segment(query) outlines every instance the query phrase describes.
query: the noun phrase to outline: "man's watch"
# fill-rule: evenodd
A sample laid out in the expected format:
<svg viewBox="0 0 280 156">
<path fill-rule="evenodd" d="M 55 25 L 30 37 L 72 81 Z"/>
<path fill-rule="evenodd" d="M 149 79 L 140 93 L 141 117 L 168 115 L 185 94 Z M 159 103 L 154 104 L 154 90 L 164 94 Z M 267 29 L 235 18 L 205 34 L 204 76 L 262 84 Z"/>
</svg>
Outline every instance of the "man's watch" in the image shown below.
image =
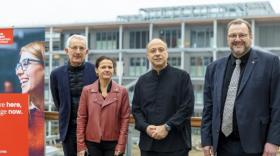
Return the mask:
<svg viewBox="0 0 280 156">
<path fill-rule="evenodd" d="M 164 124 L 165 129 L 169 132 L 171 129 L 171 128 L 168 124 Z"/>
</svg>

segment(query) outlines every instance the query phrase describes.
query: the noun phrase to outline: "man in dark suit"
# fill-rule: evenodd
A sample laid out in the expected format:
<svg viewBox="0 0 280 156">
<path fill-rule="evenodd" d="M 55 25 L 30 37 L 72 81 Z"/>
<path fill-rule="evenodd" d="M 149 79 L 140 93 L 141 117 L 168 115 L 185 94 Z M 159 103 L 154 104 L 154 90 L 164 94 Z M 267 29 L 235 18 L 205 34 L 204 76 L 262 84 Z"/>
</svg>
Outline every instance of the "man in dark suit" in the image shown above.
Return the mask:
<svg viewBox="0 0 280 156">
<path fill-rule="evenodd" d="M 204 106 L 202 119 L 201 136 L 204 155 L 209 156 L 215 154 L 219 156 L 276 156 L 277 151 L 280 143 L 280 67 L 279 58 L 272 54 L 251 47 L 252 41 L 252 33 L 250 24 L 246 21 L 241 19 L 232 20 L 228 25 L 227 40 L 231 50 L 231 54 L 208 65 L 205 78 L 204 93 Z"/>
<path fill-rule="evenodd" d="M 67 64 L 57 68 L 52 71 L 50 77 L 51 88 L 53 100 L 55 105 L 59 112 L 59 124 L 60 138 L 62 142 L 64 154 L 66 156 L 77 156 L 76 130 L 77 124 L 76 124 L 78 105 L 83 86 L 88 85 L 92 83 L 96 80 L 95 70 L 94 65 L 89 63 L 85 62 L 85 58 L 88 53 L 86 36 L 78 35 L 73 35 L 68 38 L 66 45 L 65 51 L 69 59 Z"/>
<path fill-rule="evenodd" d="M 193 112 L 194 100 L 193 90 L 191 80 L 187 72 L 170 66 L 167 62 L 168 56 L 166 43 L 159 39 L 152 39 L 147 46 L 147 57 L 152 65 L 152 70 L 141 76 L 137 82 L 135 88 L 134 96 L 132 104 L 132 110 L 135 120 L 135 128 L 140 131 L 140 141 L 139 145 L 141 152 L 141 156 L 187 156 L 188 152 L 191 148 L 191 131 L 190 118 Z"/>
</svg>

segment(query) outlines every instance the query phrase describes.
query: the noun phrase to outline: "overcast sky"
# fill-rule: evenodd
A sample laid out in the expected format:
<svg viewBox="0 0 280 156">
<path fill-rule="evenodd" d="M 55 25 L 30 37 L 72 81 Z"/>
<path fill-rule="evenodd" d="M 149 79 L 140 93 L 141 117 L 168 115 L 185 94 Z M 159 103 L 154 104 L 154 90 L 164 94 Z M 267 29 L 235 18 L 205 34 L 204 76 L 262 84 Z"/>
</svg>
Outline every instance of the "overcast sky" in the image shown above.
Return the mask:
<svg viewBox="0 0 280 156">
<path fill-rule="evenodd" d="M 259 0 L 1 0 L 0 13 L 1 11 L 0 20 L 0 27 L 8 27 L 13 26 L 17 27 L 28 26 L 42 26 L 54 24 L 80 23 L 85 22 L 110 21 L 115 21 L 118 15 L 128 15 L 135 14 L 139 13 L 139 9 L 142 8 L 156 7 L 188 5 L 211 4 L 228 3 L 261 1 Z M 280 0 L 266 0 L 269 1 L 276 12 L 280 14 Z"/>
</svg>

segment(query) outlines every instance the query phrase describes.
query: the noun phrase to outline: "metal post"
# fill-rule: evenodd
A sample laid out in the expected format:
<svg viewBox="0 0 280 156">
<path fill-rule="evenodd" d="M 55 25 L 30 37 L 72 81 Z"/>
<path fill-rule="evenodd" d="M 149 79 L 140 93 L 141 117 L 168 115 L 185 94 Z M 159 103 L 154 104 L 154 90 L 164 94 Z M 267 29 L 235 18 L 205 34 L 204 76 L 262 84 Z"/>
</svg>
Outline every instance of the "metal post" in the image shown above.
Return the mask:
<svg viewBox="0 0 280 156">
<path fill-rule="evenodd" d="M 214 47 L 213 54 L 213 61 L 217 59 L 217 20 L 214 20 L 213 23 L 213 49 Z"/>
<path fill-rule="evenodd" d="M 123 58 L 122 54 L 122 50 L 121 52 L 122 48 L 123 32 L 123 27 L 121 24 L 119 27 L 119 52 L 118 56 L 119 54 L 118 63 L 117 69 L 118 67 L 117 71 L 119 71 L 118 78 L 119 85 L 120 84 L 122 84 L 123 72 L 122 73 L 123 69 L 123 67 L 122 56 Z"/>
<path fill-rule="evenodd" d="M 88 40 L 89 34 L 89 27 L 85 27 L 85 36 L 88 44 L 87 45 L 86 44 L 87 48 L 89 48 L 89 38 Z M 85 61 L 88 61 L 89 54 L 87 55 L 86 56 Z"/>
<path fill-rule="evenodd" d="M 253 19 L 251 20 L 252 34 L 252 46 L 256 45 L 255 44 L 255 20 Z"/>
<path fill-rule="evenodd" d="M 153 38 L 153 23 L 150 23 L 149 26 L 149 40 L 150 42 Z M 149 70 L 153 69 L 152 68 L 152 66 L 150 62 L 149 63 Z"/>
<path fill-rule="evenodd" d="M 52 70 L 53 54 L 53 27 L 50 27 L 49 46 L 49 72 L 48 70 L 49 74 L 50 74 Z M 51 106 L 52 102 L 52 99 L 50 91 L 50 80 L 49 78 L 48 89 L 48 111 L 53 111 L 51 110 L 52 104 Z M 51 121 L 48 121 L 48 134 L 51 135 L 52 133 L 52 128 L 51 130 L 52 125 Z"/>
<path fill-rule="evenodd" d="M 181 44 L 180 48 L 182 49 L 181 54 L 181 67 L 179 68 L 184 69 L 185 61 L 185 54 L 183 50 L 184 46 L 185 38 L 185 24 L 183 21 L 181 24 Z"/>
</svg>

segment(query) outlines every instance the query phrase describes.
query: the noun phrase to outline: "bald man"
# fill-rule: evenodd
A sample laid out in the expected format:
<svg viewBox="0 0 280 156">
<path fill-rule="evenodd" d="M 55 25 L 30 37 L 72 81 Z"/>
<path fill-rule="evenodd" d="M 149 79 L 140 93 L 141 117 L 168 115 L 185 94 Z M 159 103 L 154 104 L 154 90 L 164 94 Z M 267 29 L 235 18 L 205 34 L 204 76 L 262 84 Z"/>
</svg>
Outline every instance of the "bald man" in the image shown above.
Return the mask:
<svg viewBox="0 0 280 156">
<path fill-rule="evenodd" d="M 139 145 L 141 152 L 141 156 L 187 156 L 191 146 L 191 130 L 190 119 L 193 112 L 194 102 L 194 97 L 192 85 L 189 74 L 185 71 L 172 67 L 167 63 L 168 55 L 166 43 L 160 39 L 157 38 L 150 41 L 147 46 L 147 57 L 152 66 L 152 70 L 141 76 L 136 84 L 132 105 L 132 110 L 135 120 L 135 128 L 140 131 L 140 141 Z"/>
</svg>

